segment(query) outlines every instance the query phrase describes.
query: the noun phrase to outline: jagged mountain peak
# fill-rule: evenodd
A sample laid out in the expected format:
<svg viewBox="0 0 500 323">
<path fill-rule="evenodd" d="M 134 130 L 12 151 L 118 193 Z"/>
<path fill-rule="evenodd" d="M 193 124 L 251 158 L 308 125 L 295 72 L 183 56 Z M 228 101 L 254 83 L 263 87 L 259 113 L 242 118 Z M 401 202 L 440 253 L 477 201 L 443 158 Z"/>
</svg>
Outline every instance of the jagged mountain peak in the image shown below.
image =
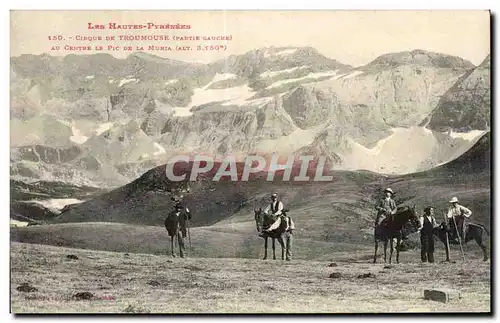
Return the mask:
<svg viewBox="0 0 500 323">
<path fill-rule="evenodd" d="M 424 67 L 459 69 L 471 69 L 475 67 L 471 62 L 460 57 L 446 54 L 419 49 L 417 49 L 410 51 L 405 51 L 389 53 L 379 56 L 374 60 L 368 64 L 360 68 L 361 70 L 379 69 L 392 68 L 403 65 L 416 65 Z"/>
</svg>

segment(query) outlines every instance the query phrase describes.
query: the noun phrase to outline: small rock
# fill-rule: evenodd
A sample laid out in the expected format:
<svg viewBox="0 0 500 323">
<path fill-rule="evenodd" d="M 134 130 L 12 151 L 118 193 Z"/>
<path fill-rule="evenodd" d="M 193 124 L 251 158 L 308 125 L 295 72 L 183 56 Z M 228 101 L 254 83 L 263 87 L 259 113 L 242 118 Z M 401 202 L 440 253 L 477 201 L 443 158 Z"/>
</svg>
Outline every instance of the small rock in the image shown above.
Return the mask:
<svg viewBox="0 0 500 323">
<path fill-rule="evenodd" d="M 330 274 L 329 277 L 330 278 L 340 278 L 342 277 L 341 273 L 335 272 L 334 272 Z"/>
<path fill-rule="evenodd" d="M 387 269 L 393 269 L 393 266 L 389 265 L 386 265 L 382 268 Z"/>
<path fill-rule="evenodd" d="M 125 257 L 129 257 L 130 256 L 129 253 L 125 253 L 124 255 Z"/>
<path fill-rule="evenodd" d="M 155 280 L 151 280 L 146 283 L 149 285 L 154 286 L 158 286 L 161 284 L 157 281 Z"/>
<path fill-rule="evenodd" d="M 72 296 L 73 299 L 80 300 L 88 300 L 93 299 L 94 295 L 92 293 L 88 292 L 78 292 Z"/>
<path fill-rule="evenodd" d="M 24 284 L 19 285 L 16 289 L 21 292 L 37 292 L 38 290 L 38 289 L 26 283 L 22 283 Z"/>
<path fill-rule="evenodd" d="M 330 262 L 329 267 L 336 267 L 339 266 L 335 263 L 331 263 Z"/>
<path fill-rule="evenodd" d="M 71 254 L 69 255 L 67 255 L 66 258 L 69 259 L 73 260 L 77 260 L 79 259 L 78 256 Z"/>
<path fill-rule="evenodd" d="M 375 278 L 375 275 L 371 273 L 364 273 L 366 274 L 361 274 L 356 277 L 362 279 L 367 278 Z"/>
<path fill-rule="evenodd" d="M 436 301 L 446 303 L 452 300 L 457 300 L 461 298 L 460 292 L 458 290 L 448 289 L 424 289 L 424 299 Z"/>
</svg>

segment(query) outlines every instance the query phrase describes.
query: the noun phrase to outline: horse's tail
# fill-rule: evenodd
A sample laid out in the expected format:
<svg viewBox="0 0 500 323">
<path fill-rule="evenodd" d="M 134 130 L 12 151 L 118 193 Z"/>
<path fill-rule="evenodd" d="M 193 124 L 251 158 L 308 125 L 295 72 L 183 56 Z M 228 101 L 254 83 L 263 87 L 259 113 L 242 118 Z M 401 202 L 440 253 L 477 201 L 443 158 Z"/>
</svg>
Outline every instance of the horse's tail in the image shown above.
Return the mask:
<svg viewBox="0 0 500 323">
<path fill-rule="evenodd" d="M 483 228 L 483 229 L 486 233 L 489 237 L 490 236 L 490 232 L 489 231 L 484 225 L 478 225 Z"/>
</svg>

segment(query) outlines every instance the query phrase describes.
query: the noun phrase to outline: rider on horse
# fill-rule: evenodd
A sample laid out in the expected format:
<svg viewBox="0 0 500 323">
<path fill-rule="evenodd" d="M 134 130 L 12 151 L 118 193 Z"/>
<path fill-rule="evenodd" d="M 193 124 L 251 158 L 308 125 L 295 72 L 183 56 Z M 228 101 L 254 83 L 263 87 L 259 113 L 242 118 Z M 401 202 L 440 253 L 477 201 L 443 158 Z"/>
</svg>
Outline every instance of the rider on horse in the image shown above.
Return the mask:
<svg viewBox="0 0 500 323">
<path fill-rule="evenodd" d="M 391 188 L 387 188 L 383 191 L 385 192 L 385 197 L 381 198 L 376 207 L 377 212 L 377 216 L 375 222 L 375 226 L 378 226 L 384 219 L 388 218 L 388 221 L 392 220 L 392 216 L 396 213 L 397 207 L 395 202 L 392 197 L 394 193 Z"/>
<path fill-rule="evenodd" d="M 266 214 L 268 214 L 272 216 L 275 220 L 275 221 L 272 226 L 273 228 L 275 227 L 279 227 L 280 220 L 279 216 L 283 214 L 282 213 L 284 206 L 282 202 L 278 200 L 278 196 L 276 192 L 271 195 L 271 203 L 262 211 Z M 265 233 L 263 232 L 258 236 L 261 236 Z M 270 231 L 269 229 L 266 231 Z"/>
<path fill-rule="evenodd" d="M 293 232 L 294 228 L 295 230 L 295 225 L 291 217 L 287 216 L 287 210 L 285 210 L 282 202 L 277 199 L 277 194 L 273 193 L 271 196 L 272 202 L 268 205 L 264 211 L 266 213 L 272 212 L 270 214 L 277 218 L 275 222 L 268 228 L 264 230 L 261 234 L 262 237 L 265 233 L 278 229 L 282 224 L 283 221 L 286 225 L 284 228 L 283 236 L 286 248 L 286 260 L 290 262 L 292 254 Z"/>
<path fill-rule="evenodd" d="M 278 196 L 277 193 L 273 193 L 271 196 L 271 203 L 264 209 L 264 213 L 270 214 L 276 217 L 280 215 L 281 215 L 284 206 L 282 202 L 278 200 Z"/>
<path fill-rule="evenodd" d="M 458 204 L 458 200 L 457 197 L 453 197 L 449 202 L 451 205 L 448 210 L 447 217 L 449 220 L 449 226 L 452 228 L 451 237 L 452 240 L 458 240 L 457 231 L 460 233 L 460 238 L 463 242 L 464 238 L 464 234 L 465 228 L 464 223 L 466 218 L 469 218 L 472 214 L 471 210 L 463 206 Z M 456 228 L 455 226 L 456 223 Z"/>
</svg>

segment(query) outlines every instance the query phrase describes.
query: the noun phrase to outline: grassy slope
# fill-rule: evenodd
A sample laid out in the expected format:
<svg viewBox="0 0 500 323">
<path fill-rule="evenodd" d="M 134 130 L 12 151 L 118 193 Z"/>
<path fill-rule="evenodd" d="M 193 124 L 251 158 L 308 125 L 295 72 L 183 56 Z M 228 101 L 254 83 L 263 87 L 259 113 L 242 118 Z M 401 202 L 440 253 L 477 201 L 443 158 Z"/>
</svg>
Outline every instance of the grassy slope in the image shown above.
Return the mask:
<svg viewBox="0 0 500 323">
<path fill-rule="evenodd" d="M 237 313 L 300 313 L 425 312 L 487 312 L 491 311 L 490 288 L 490 264 L 473 261 L 463 265 L 458 263 L 429 265 L 424 266 L 408 262 L 415 261 L 415 255 L 405 253 L 404 264 L 386 270 L 382 264 L 373 265 L 365 262 L 340 262 L 343 253 L 331 254 L 339 266 L 332 268 L 328 267 L 329 261 L 296 261 L 289 263 L 278 261 L 264 261 L 248 259 L 175 259 L 157 255 L 117 253 L 14 243 L 12 247 L 11 308 L 14 313 Z M 422 299 L 422 288 L 435 287 L 460 289 L 463 298 L 444 304 Z M 87 301 L 72 300 L 71 295 L 85 291 L 93 293 L 98 299 Z M 28 283 L 37 288 L 39 292 L 25 293 L 17 291 L 16 287 L 23 283 Z M 357 279 L 358 275 L 371 272 L 377 278 Z M 341 278 L 333 279 L 327 278 L 331 272 L 341 273 Z M 68 254 L 78 255 L 78 260 L 65 259 Z M 150 281 L 156 281 L 156 286 L 149 285 Z"/>
<path fill-rule="evenodd" d="M 195 256 L 214 257 L 257 257 L 262 248 L 262 240 L 257 237 L 252 208 L 262 206 L 268 202 L 268 195 L 271 190 L 276 190 L 287 204 L 297 227 L 294 251 L 298 258 L 314 259 L 333 250 L 345 249 L 355 250 L 372 249 L 372 229 L 374 214 L 373 205 L 378 192 L 384 187 L 390 186 L 397 192 L 396 199 L 399 203 L 409 205 L 416 204 L 419 214 L 426 205 L 434 205 L 439 221 L 449 205 L 447 201 L 453 196 L 458 196 L 461 202 L 473 211 L 472 220 L 490 227 L 490 179 L 489 165 L 478 164 L 478 160 L 484 163 L 488 158 L 476 158 L 479 154 L 489 150 L 488 142 L 481 140 L 473 150 L 459 159 L 432 171 L 383 180 L 374 180 L 374 176 L 344 172 L 332 182 L 321 184 L 262 183 L 256 182 L 233 193 L 234 199 L 228 211 L 227 197 L 228 191 L 209 193 L 202 191 L 191 196 L 192 205 L 205 208 L 195 208 L 195 216 L 200 218 L 206 210 L 213 220 L 218 216 L 220 220 L 191 230 Z M 155 226 L 145 226 L 138 221 L 136 226 L 118 224 L 84 223 L 63 224 L 11 229 L 11 241 L 27 242 L 106 250 L 163 253 L 168 245 L 166 234 L 161 222 Z M 100 203 L 108 202 L 106 207 L 113 213 L 88 214 L 92 222 L 120 222 L 120 216 L 151 216 L 146 210 L 152 207 L 159 222 L 171 207 L 169 199 L 163 197 L 159 206 L 155 200 L 148 200 L 143 204 L 128 200 L 124 202 L 122 192 L 118 189 L 112 199 L 101 199 Z M 469 248 L 479 249 L 471 243 Z M 418 236 L 414 235 L 412 239 L 418 241 Z M 218 214 L 219 210 L 227 213 Z M 473 173 L 471 167 L 477 168 Z"/>
<path fill-rule="evenodd" d="M 160 227 L 131 225 L 114 223 L 70 223 L 18 228 L 11 228 L 11 240 L 39 244 L 97 250 L 164 255 L 170 254 L 170 240 L 165 229 Z M 217 258 L 258 258 L 263 256 L 263 239 L 258 237 L 254 226 L 252 231 L 235 231 L 209 227 L 192 228 L 190 231 L 191 235 L 192 249 L 187 251 L 191 257 Z M 312 240 L 302 236 L 301 232 L 297 232 L 293 252 L 297 259 L 327 259 L 330 253 L 336 251 L 353 251 L 353 257 L 371 250 L 365 246 L 343 243 L 330 243 Z M 281 257 L 281 248 L 277 245 L 276 250 L 277 256 Z M 188 247 L 188 238 L 185 243 Z M 271 243 L 268 251 L 271 252 Z"/>
</svg>

